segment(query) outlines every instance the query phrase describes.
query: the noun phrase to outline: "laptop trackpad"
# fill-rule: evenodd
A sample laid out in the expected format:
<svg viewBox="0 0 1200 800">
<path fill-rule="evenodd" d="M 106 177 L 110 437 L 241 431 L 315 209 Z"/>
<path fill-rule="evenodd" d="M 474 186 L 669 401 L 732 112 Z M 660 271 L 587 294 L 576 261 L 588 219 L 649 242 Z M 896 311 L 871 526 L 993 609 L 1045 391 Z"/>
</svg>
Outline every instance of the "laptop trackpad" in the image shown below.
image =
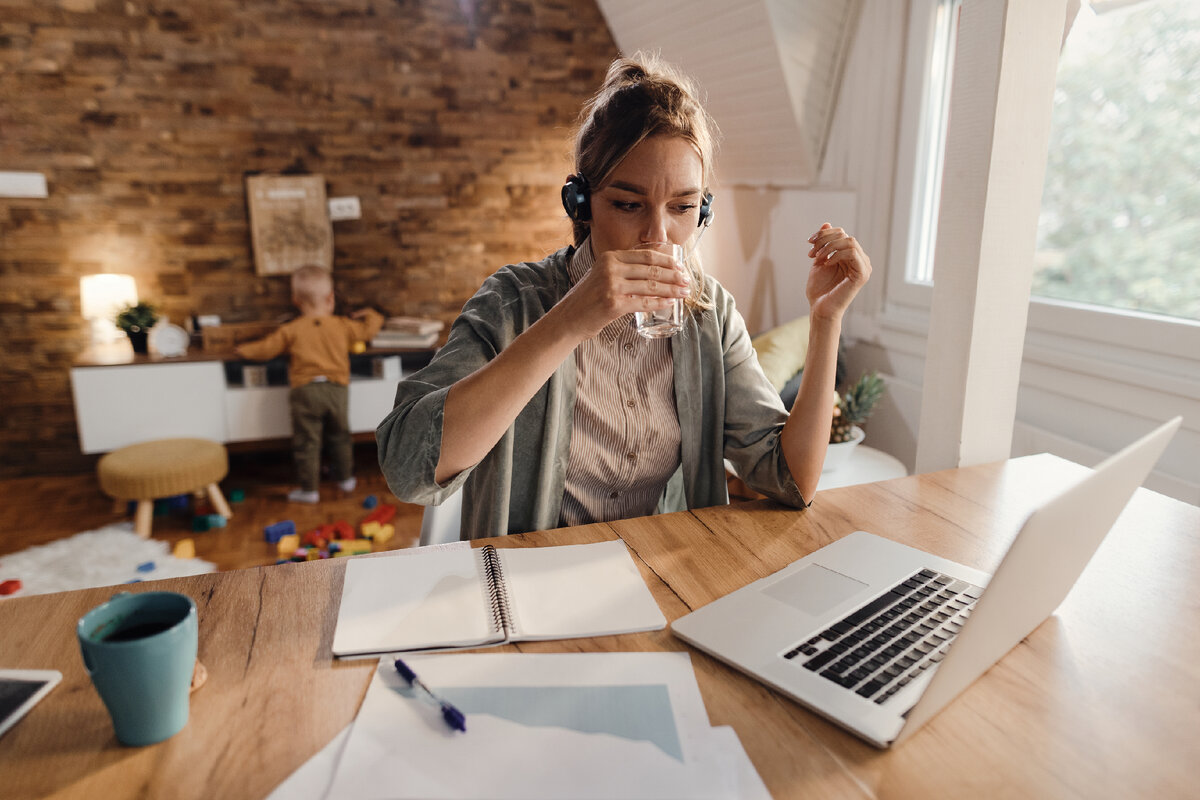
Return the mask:
<svg viewBox="0 0 1200 800">
<path fill-rule="evenodd" d="M 819 615 L 865 589 L 869 585 L 818 565 L 810 565 L 766 587 L 763 593 L 811 615 Z"/>
</svg>

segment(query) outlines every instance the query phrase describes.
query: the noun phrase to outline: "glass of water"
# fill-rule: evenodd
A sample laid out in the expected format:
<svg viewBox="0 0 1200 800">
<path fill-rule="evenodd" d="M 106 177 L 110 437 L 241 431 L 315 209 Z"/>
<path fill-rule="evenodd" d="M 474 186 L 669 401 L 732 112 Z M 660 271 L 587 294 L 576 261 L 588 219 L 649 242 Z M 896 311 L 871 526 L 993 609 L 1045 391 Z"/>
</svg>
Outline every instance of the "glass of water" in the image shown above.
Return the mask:
<svg viewBox="0 0 1200 800">
<path fill-rule="evenodd" d="M 634 312 L 634 326 L 637 333 L 648 339 L 670 337 L 682 330 L 683 311 L 684 303 L 682 298 L 673 298 L 669 307 L 647 311 Z M 639 245 L 638 249 L 652 249 L 669 255 L 675 263 L 686 269 L 684 250 L 681 245 L 663 242 L 654 242 Z"/>
</svg>

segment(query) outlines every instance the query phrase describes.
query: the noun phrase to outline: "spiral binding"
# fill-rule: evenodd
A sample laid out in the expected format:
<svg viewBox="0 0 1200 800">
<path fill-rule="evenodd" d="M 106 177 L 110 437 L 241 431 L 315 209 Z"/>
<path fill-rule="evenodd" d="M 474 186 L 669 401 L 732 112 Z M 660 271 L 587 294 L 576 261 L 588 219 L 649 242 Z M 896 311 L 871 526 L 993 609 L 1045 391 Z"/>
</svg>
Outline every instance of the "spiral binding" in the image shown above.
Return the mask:
<svg viewBox="0 0 1200 800">
<path fill-rule="evenodd" d="M 488 594 L 496 630 L 507 632 L 510 618 L 510 612 L 508 595 L 499 554 L 493 545 L 485 545 L 481 550 L 481 556 L 488 583 Z"/>
</svg>

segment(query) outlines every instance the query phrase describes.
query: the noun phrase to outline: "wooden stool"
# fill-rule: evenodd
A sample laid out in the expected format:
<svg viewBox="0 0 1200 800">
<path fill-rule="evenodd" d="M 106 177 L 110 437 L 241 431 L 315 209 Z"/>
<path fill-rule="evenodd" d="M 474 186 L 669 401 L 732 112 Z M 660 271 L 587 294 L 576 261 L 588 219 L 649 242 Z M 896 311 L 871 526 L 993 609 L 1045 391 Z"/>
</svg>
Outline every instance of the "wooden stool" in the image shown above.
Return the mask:
<svg viewBox="0 0 1200 800">
<path fill-rule="evenodd" d="M 136 500 L 135 530 L 142 538 L 149 538 L 151 531 L 154 499 L 205 490 L 216 511 L 227 519 L 233 515 L 217 484 L 228 473 L 228 461 L 225 446 L 207 439 L 177 438 L 151 441 L 122 447 L 103 456 L 97 466 L 100 487 L 108 495 L 119 500 Z"/>
</svg>

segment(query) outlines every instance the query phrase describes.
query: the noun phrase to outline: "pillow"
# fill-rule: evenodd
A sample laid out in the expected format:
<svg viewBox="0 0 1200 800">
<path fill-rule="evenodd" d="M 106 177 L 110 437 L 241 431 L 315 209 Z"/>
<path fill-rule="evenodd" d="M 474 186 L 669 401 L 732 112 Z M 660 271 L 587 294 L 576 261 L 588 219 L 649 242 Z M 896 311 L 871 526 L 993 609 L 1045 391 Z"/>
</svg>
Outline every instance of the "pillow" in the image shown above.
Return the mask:
<svg viewBox="0 0 1200 800">
<path fill-rule="evenodd" d="M 769 330 L 752 339 L 752 344 L 756 351 L 759 363 L 764 373 L 777 392 L 781 391 L 787 384 L 804 366 L 808 346 L 809 328 L 809 317 L 806 315 Z"/>
</svg>

